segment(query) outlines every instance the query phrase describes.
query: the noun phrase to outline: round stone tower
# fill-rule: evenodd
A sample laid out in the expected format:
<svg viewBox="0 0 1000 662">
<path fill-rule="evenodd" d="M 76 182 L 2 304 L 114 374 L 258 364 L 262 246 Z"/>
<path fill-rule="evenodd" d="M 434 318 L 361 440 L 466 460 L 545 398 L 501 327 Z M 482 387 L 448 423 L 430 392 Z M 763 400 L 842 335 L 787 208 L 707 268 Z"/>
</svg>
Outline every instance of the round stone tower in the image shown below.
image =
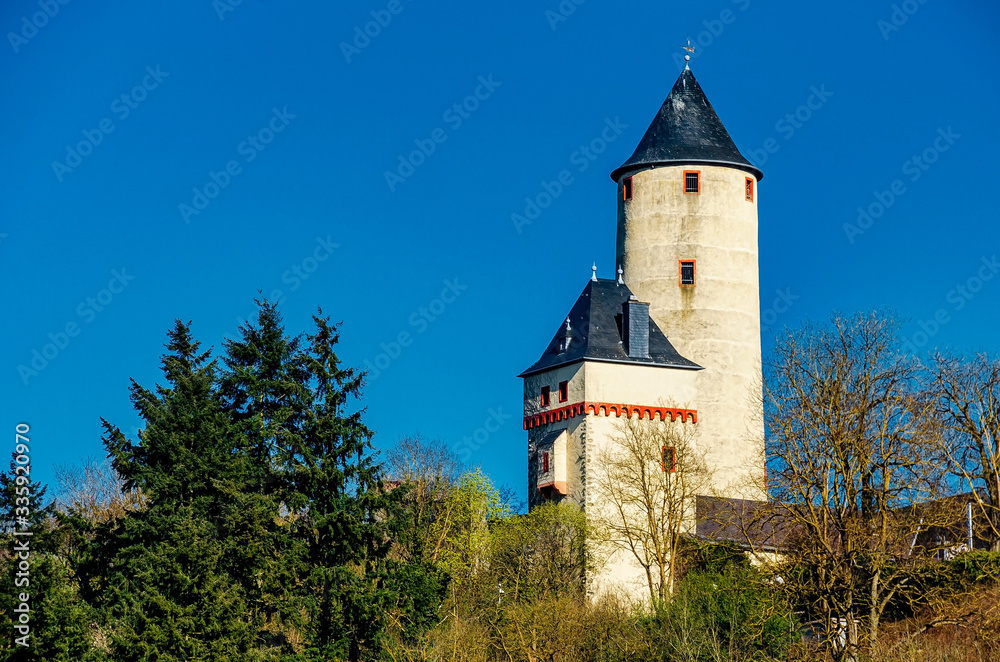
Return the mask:
<svg viewBox="0 0 1000 662">
<path fill-rule="evenodd" d="M 680 354 L 705 368 L 697 374 L 698 437 L 714 470 L 717 489 L 726 497 L 761 498 L 760 483 L 763 473 L 763 419 L 759 398 L 761 362 L 758 257 L 757 185 L 763 174 L 741 155 L 688 67 L 684 69 L 631 158 L 611 174 L 618 185 L 617 257 L 626 283 L 640 300 L 650 302 L 650 314 Z"/>
</svg>

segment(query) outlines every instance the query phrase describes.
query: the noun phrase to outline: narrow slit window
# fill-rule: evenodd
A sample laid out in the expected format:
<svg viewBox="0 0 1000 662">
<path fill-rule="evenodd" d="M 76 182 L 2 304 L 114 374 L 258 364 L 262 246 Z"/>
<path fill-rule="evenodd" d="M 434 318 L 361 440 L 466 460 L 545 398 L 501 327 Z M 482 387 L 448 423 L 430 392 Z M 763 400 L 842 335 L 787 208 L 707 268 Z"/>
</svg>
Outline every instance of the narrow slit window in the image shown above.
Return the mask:
<svg viewBox="0 0 1000 662">
<path fill-rule="evenodd" d="M 754 180 L 748 176 L 745 180 L 746 200 L 752 202 L 754 198 Z"/>
<path fill-rule="evenodd" d="M 559 402 L 566 402 L 568 398 L 568 381 L 563 381 L 559 383 Z"/>
<path fill-rule="evenodd" d="M 540 394 L 541 406 L 545 407 L 550 405 L 550 386 L 542 386 Z"/>
<path fill-rule="evenodd" d="M 700 193 L 700 171 L 684 171 L 684 192 L 687 194 L 696 194 Z"/>
<path fill-rule="evenodd" d="M 676 473 L 675 450 L 673 447 L 662 447 L 662 457 L 661 466 L 663 472 Z"/>
<path fill-rule="evenodd" d="M 679 263 L 679 268 L 680 286 L 695 286 L 696 268 L 696 262 L 693 260 L 686 261 L 682 259 Z"/>
<path fill-rule="evenodd" d="M 622 180 L 623 188 L 623 200 L 628 201 L 632 199 L 633 195 L 633 186 L 632 177 L 627 177 Z"/>
<path fill-rule="evenodd" d="M 545 451 L 542 455 L 542 473 L 546 475 L 549 471 L 549 452 Z"/>
</svg>

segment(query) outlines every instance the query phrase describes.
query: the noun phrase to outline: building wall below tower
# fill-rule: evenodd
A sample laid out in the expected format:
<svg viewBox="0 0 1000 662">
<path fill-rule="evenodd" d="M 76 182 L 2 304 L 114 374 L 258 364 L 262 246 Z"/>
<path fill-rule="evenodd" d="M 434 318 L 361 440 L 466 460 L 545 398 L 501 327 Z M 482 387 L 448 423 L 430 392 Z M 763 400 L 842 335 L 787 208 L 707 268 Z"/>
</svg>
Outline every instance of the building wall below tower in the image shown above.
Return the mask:
<svg viewBox="0 0 1000 662">
<path fill-rule="evenodd" d="M 622 436 L 622 419 L 615 417 L 600 417 L 590 416 L 587 424 L 588 440 L 586 470 L 587 495 L 585 507 L 586 516 L 595 533 L 594 541 L 591 548 L 599 565 L 588 578 L 587 591 L 593 600 L 604 594 L 610 594 L 626 600 L 637 606 L 649 606 L 651 594 L 645 569 L 628 546 L 626 539 L 614 540 L 603 530 L 602 523 L 607 520 L 616 520 L 620 515 L 613 505 L 602 497 L 601 485 L 607 479 L 601 457 L 607 451 L 615 452 L 615 439 Z M 686 514 L 683 530 L 692 534 L 695 530 L 694 509 L 695 503 L 693 499 L 685 506 Z M 700 424 L 678 421 L 665 424 L 675 427 L 678 433 L 684 435 L 690 425 L 696 430 Z M 646 468 L 657 478 L 661 468 L 654 462 Z M 660 423 L 643 420 L 641 425 L 660 425 Z M 658 568 L 653 567 L 654 577 L 658 572 Z M 644 517 L 640 512 L 637 519 Z"/>
<path fill-rule="evenodd" d="M 701 412 L 696 408 L 698 370 L 644 365 L 587 361 L 551 370 L 525 379 L 525 417 L 559 409 L 566 405 L 586 402 L 617 406 L 625 405 L 649 408 L 651 413 L 661 407 L 676 412 L 676 421 L 668 425 L 701 427 L 691 419 L 701 420 Z M 553 499 L 581 506 L 594 526 L 611 514 L 598 495 L 597 489 L 601 474 L 600 455 L 621 432 L 621 425 L 627 416 L 620 413 L 588 413 L 529 428 L 528 486 L 530 507 L 534 507 Z M 593 597 L 610 592 L 640 604 L 648 603 L 649 593 L 645 572 L 632 553 L 607 543 L 591 547 L 600 562 L 600 568 L 588 578 L 588 591 Z M 561 429 L 567 430 L 568 490 L 565 496 L 553 493 L 548 498 L 537 490 L 539 463 L 537 444 L 546 434 Z M 567 403 L 557 402 L 557 388 L 559 381 L 569 381 Z M 548 385 L 552 394 L 549 407 L 540 407 L 539 394 L 541 387 Z"/>
</svg>

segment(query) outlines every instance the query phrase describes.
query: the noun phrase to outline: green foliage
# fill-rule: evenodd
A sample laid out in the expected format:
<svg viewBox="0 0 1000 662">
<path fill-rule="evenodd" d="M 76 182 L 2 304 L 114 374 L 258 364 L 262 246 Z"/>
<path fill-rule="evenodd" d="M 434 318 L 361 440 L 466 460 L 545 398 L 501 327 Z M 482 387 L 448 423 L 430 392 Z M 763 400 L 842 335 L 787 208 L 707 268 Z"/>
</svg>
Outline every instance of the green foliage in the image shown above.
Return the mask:
<svg viewBox="0 0 1000 662">
<path fill-rule="evenodd" d="M 583 599 L 586 572 L 593 566 L 586 544 L 590 530 L 584 512 L 575 506 L 550 502 L 534 509 L 525 515 L 508 517 L 497 521 L 491 528 L 490 568 L 499 583 L 508 588 L 506 599 L 522 602 L 533 601 L 550 595 L 565 595 Z"/>
<path fill-rule="evenodd" d="M 66 536 L 55 518 L 53 504 L 45 502 L 46 488 L 28 479 L 25 466 L 17 464 L 12 456 L 9 473 L 0 474 L 0 516 L 3 520 L 3 533 L 0 537 L 0 593 L 5 608 L 0 613 L 0 630 L 6 634 L 0 642 L 0 650 L 8 661 L 42 661 L 97 660 L 103 657 L 92 649 L 90 631 L 94 616 L 92 609 L 80 598 L 77 584 L 67 561 L 58 553 Z M 14 612 L 22 603 L 26 605 L 29 631 L 27 638 L 21 640 L 28 646 L 21 646 L 16 641 L 24 632 L 15 632 L 15 626 L 23 625 L 20 620 L 21 613 Z M 14 535 L 15 530 L 23 535 Z"/>
<path fill-rule="evenodd" d="M 442 608 L 451 578 L 445 572 L 418 561 L 406 562 L 390 560 L 387 565 L 387 582 L 390 587 L 394 601 L 388 609 L 387 618 L 394 622 L 397 636 L 405 642 L 414 642 L 436 625 L 443 616 Z"/>
<path fill-rule="evenodd" d="M 1000 552 L 975 551 L 961 554 L 941 565 L 946 569 L 944 582 L 953 585 L 957 584 L 964 587 L 971 587 L 977 585 L 990 585 L 1000 583 Z"/>
<path fill-rule="evenodd" d="M 44 526 L 55 511 L 51 503 L 46 503 L 47 488 L 36 481 L 32 482 L 27 472 L 31 466 L 21 465 L 16 462 L 18 455 L 15 451 L 11 456 L 8 473 L 0 473 L 0 527 L 6 532 L 16 529 L 32 531 L 36 535 L 40 534 L 45 539 L 51 527 Z M 35 545 L 44 544 L 44 541 L 35 541 Z"/>
<path fill-rule="evenodd" d="M 892 619 L 910 618 L 924 609 L 934 609 L 942 604 L 1000 584 L 1000 552 L 973 551 L 961 554 L 948 561 L 933 562 L 907 568 L 905 590 L 898 591 L 886 610 L 886 617 Z"/>
<path fill-rule="evenodd" d="M 34 531 L 32 579 L 45 594 L 32 603 L 34 650 L 16 659 L 157 660 L 361 660 L 378 656 L 390 622 L 399 624 L 404 638 L 417 638 L 435 623 L 448 580 L 447 571 L 419 557 L 393 558 L 394 543 L 415 536 L 404 502 L 407 489 L 390 489 L 374 456 L 370 431 L 352 403 L 360 398 L 363 374 L 342 365 L 335 351 L 340 334 L 327 318 L 315 316 L 313 334 L 289 337 L 273 304 L 261 302 L 257 321 L 240 327 L 240 338 L 227 342 L 221 364 L 201 350 L 188 325 L 178 321 L 170 332 L 161 365 L 164 382 L 151 389 L 131 383 L 131 400 L 145 424 L 135 440 L 114 425 L 104 420 L 104 442 L 117 476 L 142 498 L 112 513 L 53 512 L 40 485 L 31 486 L 31 526 Z M 19 497 L 13 473 L 0 476 L 0 504 L 8 525 Z M 2 595 L 11 603 L 17 595 L 11 558 L 0 553 Z"/>
<path fill-rule="evenodd" d="M 438 510 L 438 515 L 430 526 L 430 538 L 435 541 L 439 551 L 434 557 L 439 568 L 461 582 L 471 577 L 482 564 L 488 553 L 490 541 L 489 523 L 500 521 L 512 515 L 492 481 L 480 471 L 476 469 L 460 476 L 455 486 L 444 498 Z"/>
<path fill-rule="evenodd" d="M 136 488 L 146 495 L 146 509 L 99 528 L 94 541 L 96 552 L 86 571 L 100 583 L 98 604 L 104 609 L 114 660 L 143 660 L 153 656 L 163 660 L 244 660 L 253 646 L 258 622 L 247 614 L 246 601 L 223 564 L 226 515 L 232 512 L 233 498 L 246 470 L 243 458 L 232 453 L 233 433 L 216 388 L 216 366 L 191 338 L 189 327 L 178 321 L 171 333 L 162 365 L 167 384 L 150 391 L 133 382 L 131 390 L 133 403 L 147 425 L 136 443 L 126 438 L 118 428 L 105 421 L 105 443 L 114 466 L 129 488 Z"/>
<path fill-rule="evenodd" d="M 686 570 L 702 573 L 724 574 L 731 571 L 747 571 L 751 566 L 750 560 L 745 551 L 733 542 L 724 542 L 707 544 L 684 539 L 680 553 L 681 561 Z"/>
<path fill-rule="evenodd" d="M 788 604 L 772 579 L 751 565 L 745 553 L 733 544 L 691 546 L 684 552 L 689 569 L 670 601 L 659 605 L 654 614 L 642 622 L 657 642 L 657 648 L 665 660 L 680 659 L 713 660 L 721 658 L 746 660 L 780 658 L 797 637 L 797 626 Z"/>
<path fill-rule="evenodd" d="M 256 623 L 245 619 L 246 607 L 242 594 L 220 567 L 222 551 L 217 535 L 210 523 L 195 516 L 190 508 L 182 508 L 171 514 L 154 508 L 128 521 L 115 539 L 122 547 L 113 557 L 113 568 L 108 574 L 103 602 L 108 620 L 108 632 L 116 660 L 144 660 L 154 656 L 163 660 L 245 660 L 253 646 Z"/>
<path fill-rule="evenodd" d="M 435 586 L 450 589 L 446 592 L 429 587 L 427 605 L 437 599 L 433 617 L 424 623 L 429 627 L 424 636 L 400 636 L 387 644 L 387 655 L 395 659 L 492 659 L 492 653 L 519 659 L 563 659 L 568 653 L 591 641 L 580 637 L 578 616 L 586 612 L 585 573 L 591 566 L 585 543 L 589 532 L 583 512 L 573 505 L 549 503 L 524 515 L 514 515 L 491 480 L 477 469 L 462 475 L 435 506 L 432 522 L 425 534 L 429 543 L 422 548 L 429 557 L 433 556 L 443 582 Z M 450 579 L 449 586 L 443 583 L 445 572 Z"/>
<path fill-rule="evenodd" d="M 92 608 L 81 599 L 67 562 L 56 555 L 34 551 L 28 578 L 30 585 L 15 586 L 15 570 L 15 559 L 5 558 L 0 564 L 0 594 L 12 597 L 0 614 L 0 628 L 5 634 L 0 651 L 7 649 L 3 659 L 20 662 L 38 661 L 53 662 L 93 662 L 106 659 L 103 653 L 92 646 L 92 625 L 96 616 Z M 21 594 L 29 595 L 30 636 L 25 641 L 29 646 L 23 647 L 15 643 L 16 614 L 12 611 L 20 602 Z M 5 547 L 9 549 L 8 541 L 4 539 Z"/>
<path fill-rule="evenodd" d="M 266 615 L 302 628 L 309 656 L 357 658 L 377 648 L 390 608 L 397 603 L 389 574 L 388 555 L 403 520 L 400 501 L 404 493 L 386 489 L 380 466 L 373 461 L 370 430 L 362 423 L 360 412 L 347 410 L 350 400 L 360 397 L 363 375 L 353 369 L 343 367 L 334 349 L 339 340 L 338 328 L 323 317 L 313 316 L 316 332 L 303 338 L 287 338 L 275 306 L 262 302 L 257 325 L 242 328 L 242 339 L 226 343 L 227 372 L 220 387 L 227 401 L 227 414 L 238 431 L 239 447 L 250 460 L 247 490 L 279 508 L 278 522 L 257 529 L 247 541 L 256 540 L 281 553 L 284 563 L 277 567 L 268 555 L 245 559 L 252 571 L 238 575 L 248 595 L 257 594 Z M 280 587 L 296 584 L 298 600 L 293 603 L 303 617 L 284 608 Z M 420 566 L 407 567 L 412 581 Z M 261 587 L 270 587 L 270 598 L 262 594 Z"/>
</svg>

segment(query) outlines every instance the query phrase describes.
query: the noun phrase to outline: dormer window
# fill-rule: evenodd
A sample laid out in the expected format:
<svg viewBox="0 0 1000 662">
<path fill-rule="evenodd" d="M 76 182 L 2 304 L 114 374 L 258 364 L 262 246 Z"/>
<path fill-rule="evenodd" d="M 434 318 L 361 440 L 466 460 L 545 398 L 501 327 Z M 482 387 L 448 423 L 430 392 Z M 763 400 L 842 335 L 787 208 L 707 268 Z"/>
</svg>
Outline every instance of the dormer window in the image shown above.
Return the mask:
<svg viewBox="0 0 1000 662">
<path fill-rule="evenodd" d="M 700 171 L 684 171 L 684 194 L 700 194 Z"/>
<path fill-rule="evenodd" d="M 633 186 L 632 177 L 627 177 L 622 180 L 623 201 L 628 201 L 632 199 L 633 193 Z"/>
<path fill-rule="evenodd" d="M 745 199 L 752 202 L 754 198 L 754 180 L 749 177 L 745 177 Z"/>
<path fill-rule="evenodd" d="M 542 386 L 540 393 L 540 403 L 542 407 L 547 407 L 550 403 L 550 386 Z"/>
<path fill-rule="evenodd" d="M 559 402 L 566 402 L 568 399 L 568 381 L 563 381 L 559 383 Z"/>
<path fill-rule="evenodd" d="M 681 260 L 679 263 L 679 284 L 682 286 L 695 286 L 696 268 L 696 261 L 692 260 Z"/>
</svg>

